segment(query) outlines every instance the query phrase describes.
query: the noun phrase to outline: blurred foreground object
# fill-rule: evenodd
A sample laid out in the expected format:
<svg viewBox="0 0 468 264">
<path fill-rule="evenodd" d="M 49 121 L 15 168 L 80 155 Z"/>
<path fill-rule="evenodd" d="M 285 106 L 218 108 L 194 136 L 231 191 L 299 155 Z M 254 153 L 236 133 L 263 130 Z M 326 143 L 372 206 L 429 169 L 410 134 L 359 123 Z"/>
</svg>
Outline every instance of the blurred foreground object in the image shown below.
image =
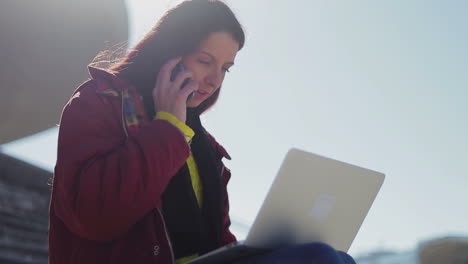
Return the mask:
<svg viewBox="0 0 468 264">
<path fill-rule="evenodd" d="M 419 248 L 419 258 L 420 264 L 466 264 L 468 263 L 468 237 L 446 237 L 444 238 L 436 239 L 421 244 Z"/>
<path fill-rule="evenodd" d="M 128 37 L 127 12 L 124 0 L 102 0 L 98 1 L 86 0 L 76 1 L 60 0 L 25 1 L 13 0 L 1 0 L 0 5 L 0 55 L 1 59 L 0 82 L 1 93 L 0 100 L 0 110 L 2 114 L 0 120 L 0 144 L 30 135 L 51 127 L 58 123 L 62 108 L 75 88 L 88 77 L 86 66 L 95 57 L 98 52 L 111 46 L 126 41 Z"/>
</svg>

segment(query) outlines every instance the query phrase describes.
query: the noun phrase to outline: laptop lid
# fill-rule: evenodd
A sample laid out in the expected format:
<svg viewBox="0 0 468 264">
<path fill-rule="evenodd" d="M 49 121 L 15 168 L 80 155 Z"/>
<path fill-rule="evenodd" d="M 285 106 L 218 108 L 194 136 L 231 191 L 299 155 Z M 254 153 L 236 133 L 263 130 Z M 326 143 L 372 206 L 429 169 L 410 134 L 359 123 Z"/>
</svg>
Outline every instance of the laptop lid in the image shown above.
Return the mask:
<svg viewBox="0 0 468 264">
<path fill-rule="evenodd" d="M 326 243 L 341 251 L 347 252 L 351 245 L 373 202 L 384 180 L 384 174 L 293 148 L 287 154 L 276 177 L 246 238 L 244 245 L 257 248 L 272 248 L 317 241 Z"/>
</svg>

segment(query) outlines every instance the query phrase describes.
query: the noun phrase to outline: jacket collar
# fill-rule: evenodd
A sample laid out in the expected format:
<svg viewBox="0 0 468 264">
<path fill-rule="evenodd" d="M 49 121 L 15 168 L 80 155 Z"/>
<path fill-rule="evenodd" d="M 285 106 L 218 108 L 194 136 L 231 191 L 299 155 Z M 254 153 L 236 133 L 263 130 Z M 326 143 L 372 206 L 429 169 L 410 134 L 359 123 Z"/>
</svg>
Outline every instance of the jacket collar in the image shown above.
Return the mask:
<svg viewBox="0 0 468 264">
<path fill-rule="evenodd" d="M 99 85 L 98 93 L 111 96 L 118 96 L 119 93 L 127 91 L 135 92 L 136 90 L 134 86 L 126 80 L 118 76 L 114 73 L 110 71 L 90 65 L 88 65 L 88 70 L 89 74 L 92 78 L 98 80 L 103 80 L 107 81 L 109 85 Z"/>
<path fill-rule="evenodd" d="M 219 143 L 217 141 L 209 132 L 205 130 L 211 143 L 214 147 L 215 148 L 215 152 L 222 157 L 227 158 L 225 159 L 231 160 L 231 157 L 222 145 Z"/>
<path fill-rule="evenodd" d="M 231 160 L 231 157 L 225 149 L 221 144 L 218 144 L 218 150 L 221 155 L 225 158 L 229 160 Z"/>
</svg>

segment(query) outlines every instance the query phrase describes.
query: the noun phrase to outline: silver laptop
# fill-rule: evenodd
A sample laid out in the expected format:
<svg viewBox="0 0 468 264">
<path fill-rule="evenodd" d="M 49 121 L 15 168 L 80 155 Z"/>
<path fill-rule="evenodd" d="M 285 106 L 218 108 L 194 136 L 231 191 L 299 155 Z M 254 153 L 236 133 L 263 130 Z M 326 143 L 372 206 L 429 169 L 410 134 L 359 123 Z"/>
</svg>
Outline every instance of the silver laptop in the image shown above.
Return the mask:
<svg viewBox="0 0 468 264">
<path fill-rule="evenodd" d="M 264 253 L 276 248 L 312 242 L 324 242 L 339 250 L 347 252 L 362 224 L 385 178 L 384 174 L 293 148 L 287 154 L 254 222 L 249 231 L 245 241 L 236 242 L 208 253 L 189 262 L 190 264 L 207 263 L 219 263 L 234 262 L 243 258 Z"/>
</svg>

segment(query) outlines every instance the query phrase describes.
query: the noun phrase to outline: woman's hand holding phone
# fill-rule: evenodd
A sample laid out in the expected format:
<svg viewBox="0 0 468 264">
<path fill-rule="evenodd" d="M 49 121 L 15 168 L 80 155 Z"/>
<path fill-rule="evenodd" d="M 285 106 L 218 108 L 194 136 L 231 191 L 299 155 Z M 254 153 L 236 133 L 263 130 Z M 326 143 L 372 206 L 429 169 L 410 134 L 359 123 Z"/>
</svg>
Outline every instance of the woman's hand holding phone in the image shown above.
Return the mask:
<svg viewBox="0 0 468 264">
<path fill-rule="evenodd" d="M 190 80 L 184 86 L 184 82 L 192 77 L 192 73 L 189 71 L 181 71 L 175 75 L 173 72 L 177 64 L 181 62 L 182 57 L 177 57 L 177 58 L 169 60 L 161 69 L 158 75 L 155 85 L 152 92 L 153 100 L 155 107 L 155 112 L 162 111 L 170 113 L 179 119 L 180 121 L 185 123 L 186 117 L 187 99 L 194 91 L 198 89 L 198 83 Z"/>
</svg>

